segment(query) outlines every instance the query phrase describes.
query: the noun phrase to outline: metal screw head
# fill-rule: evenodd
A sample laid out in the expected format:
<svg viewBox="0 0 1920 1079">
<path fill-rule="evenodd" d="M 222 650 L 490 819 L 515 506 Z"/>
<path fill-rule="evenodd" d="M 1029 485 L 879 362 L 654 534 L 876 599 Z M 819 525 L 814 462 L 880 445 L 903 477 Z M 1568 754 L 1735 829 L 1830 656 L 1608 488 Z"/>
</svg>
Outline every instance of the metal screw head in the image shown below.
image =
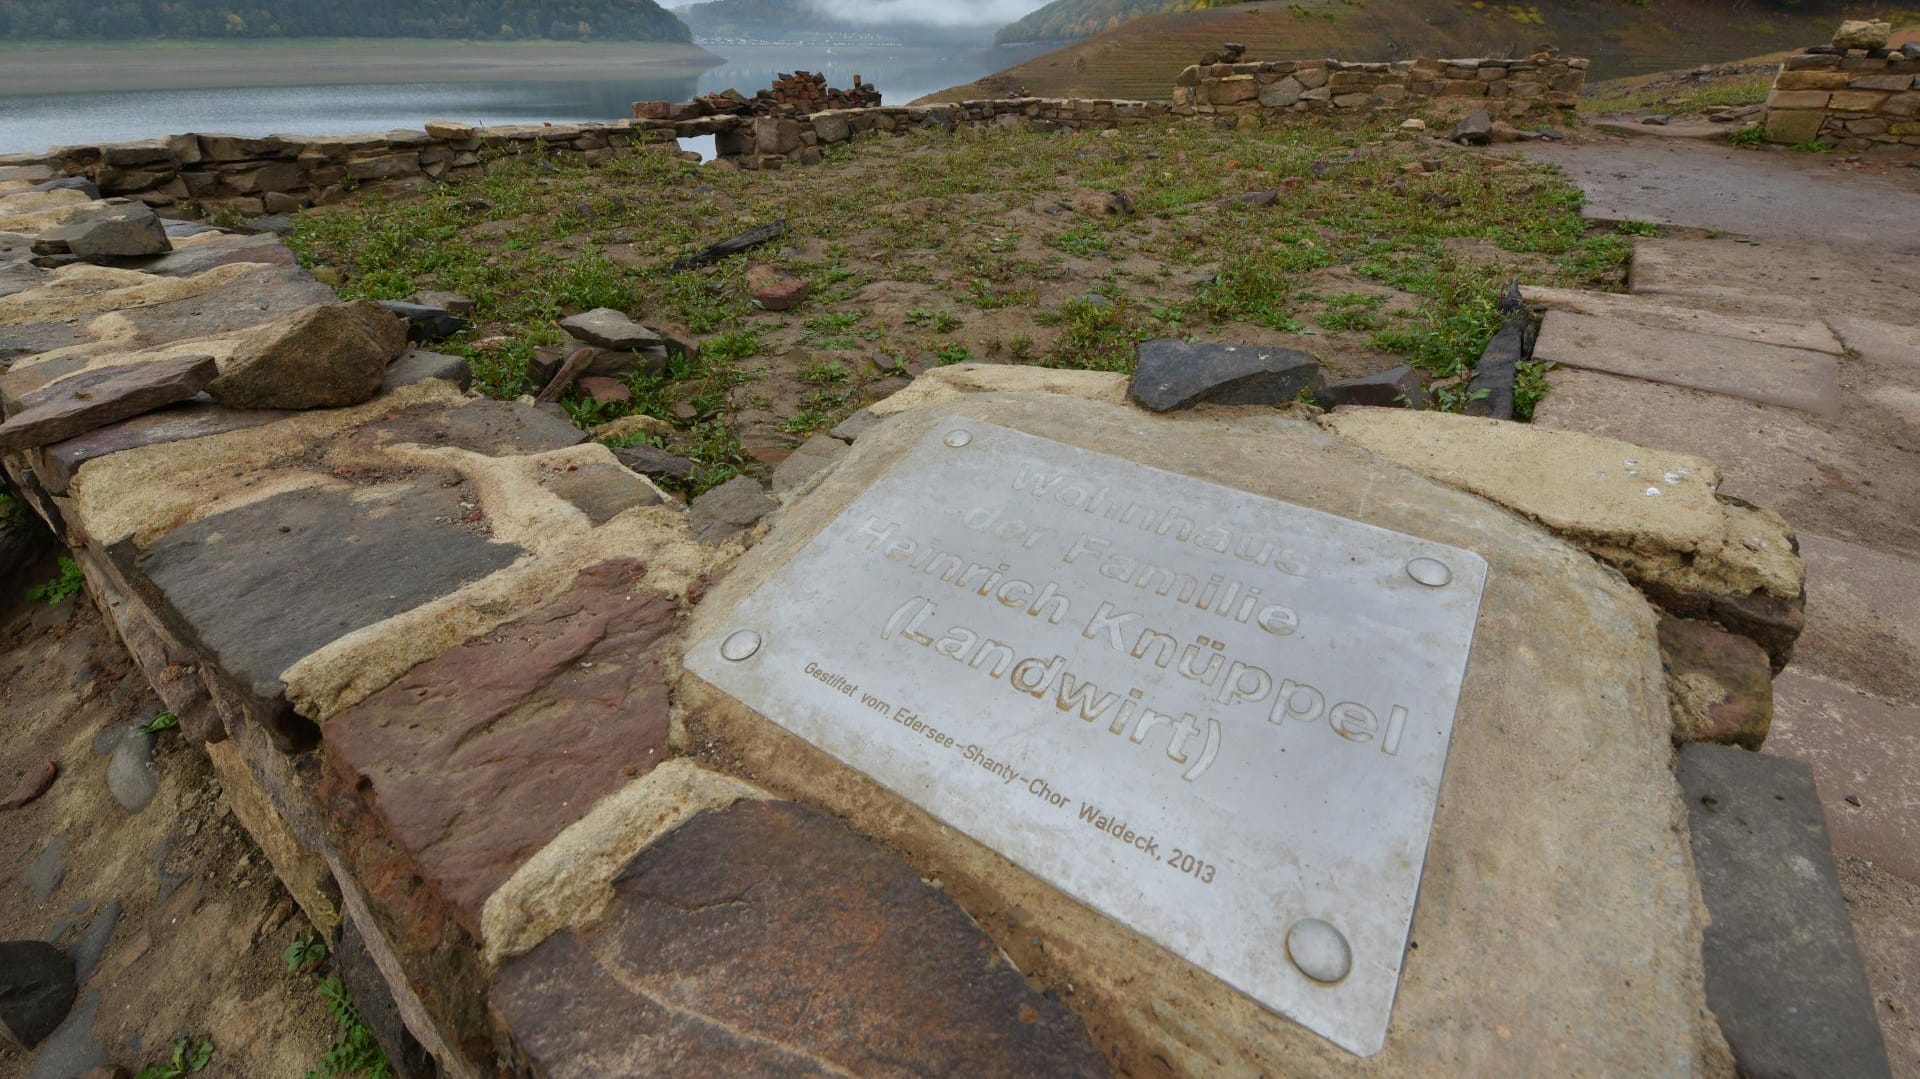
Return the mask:
<svg viewBox="0 0 1920 1079">
<path fill-rule="evenodd" d="M 763 642 L 761 635 L 751 630 L 739 630 L 729 635 L 720 646 L 720 654 L 723 659 L 734 662 L 744 661 L 757 653 Z"/>
<path fill-rule="evenodd" d="M 1339 982 L 1350 973 L 1352 964 L 1351 948 L 1343 934 L 1325 920 L 1306 918 L 1294 923 L 1287 932 L 1285 941 L 1288 957 L 1303 974 L 1316 981 L 1329 984 Z"/>
<path fill-rule="evenodd" d="M 1452 581 L 1451 569 L 1445 564 L 1433 558 L 1419 557 L 1407 563 L 1406 570 L 1409 576 L 1417 582 L 1428 587 L 1443 587 Z"/>
<path fill-rule="evenodd" d="M 953 448 L 961 448 L 970 444 L 973 436 L 967 430 L 954 430 L 946 435 L 943 441 L 946 446 Z"/>
</svg>

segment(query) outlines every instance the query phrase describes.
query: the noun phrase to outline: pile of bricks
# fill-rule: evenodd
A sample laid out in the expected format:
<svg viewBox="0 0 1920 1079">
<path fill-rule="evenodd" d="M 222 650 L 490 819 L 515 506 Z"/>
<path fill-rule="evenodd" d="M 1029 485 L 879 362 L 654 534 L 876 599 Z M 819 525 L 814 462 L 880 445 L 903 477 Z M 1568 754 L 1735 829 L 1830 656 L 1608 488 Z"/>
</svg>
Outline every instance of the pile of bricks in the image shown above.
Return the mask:
<svg viewBox="0 0 1920 1079">
<path fill-rule="evenodd" d="M 825 75 L 799 70 L 789 74 L 781 73 L 770 88 L 759 91 L 749 98 L 732 89 L 704 95 L 687 102 L 673 103 L 658 101 L 633 103 L 634 119 L 683 121 L 708 116 L 804 116 L 823 111 L 879 107 L 883 101 L 880 91 L 856 73 L 851 90 L 829 87 Z"/>
</svg>

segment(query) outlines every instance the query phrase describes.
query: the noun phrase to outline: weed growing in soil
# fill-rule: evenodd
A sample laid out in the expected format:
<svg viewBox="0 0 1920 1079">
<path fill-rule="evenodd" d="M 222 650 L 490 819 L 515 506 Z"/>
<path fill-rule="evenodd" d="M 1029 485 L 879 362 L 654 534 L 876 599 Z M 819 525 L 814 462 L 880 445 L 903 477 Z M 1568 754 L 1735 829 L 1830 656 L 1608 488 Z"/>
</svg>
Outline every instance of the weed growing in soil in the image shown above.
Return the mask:
<svg viewBox="0 0 1920 1079">
<path fill-rule="evenodd" d="M 320 1064 L 308 1074 L 307 1079 L 337 1079 L 354 1075 L 363 1079 L 391 1079 L 392 1071 L 384 1052 L 370 1030 L 360 1018 L 339 975 L 334 974 L 321 981 L 320 993 L 338 1028 L 334 1042 L 324 1054 Z"/>
<path fill-rule="evenodd" d="M 146 1067 L 136 1074 L 136 1079 L 181 1079 L 202 1072 L 208 1067 L 215 1052 L 213 1042 L 206 1040 L 195 1042 L 183 1037 L 176 1042 L 171 1057 L 164 1063 Z"/>
<path fill-rule="evenodd" d="M 533 391 L 527 364 L 537 350 L 563 344 L 558 319 L 596 305 L 682 326 L 702 341 L 697 360 L 675 359 L 666 378 L 630 378 L 633 402 L 610 407 L 565 402 L 582 424 L 643 412 L 674 425 L 663 447 L 697 462 L 692 494 L 732 477 L 895 387 L 898 372 L 979 359 L 1129 373 L 1139 340 L 1186 336 L 1311 350 L 1340 378 L 1412 361 L 1443 382 L 1464 383 L 1498 323 L 1495 299 L 1511 279 L 1562 287 L 1618 287 L 1633 238 L 1581 219 L 1579 191 L 1548 167 L 1400 138 L 1387 122 L 1366 129 L 1311 122 L 1255 133 L 1190 124 L 1150 125 L 1101 135 L 968 130 L 868 137 L 811 168 L 755 173 L 689 165 L 662 153 L 638 153 L 596 170 L 534 156 L 497 160 L 487 175 L 402 202 L 385 193 L 302 215 L 291 240 L 305 262 L 335 267 L 348 297 L 404 299 L 423 289 L 461 291 L 476 300 L 475 329 L 443 347 L 470 359 L 479 391 L 504 399 Z M 704 269 L 675 273 L 670 264 L 687 252 L 771 219 L 790 222 L 784 241 Z M 791 312 L 759 311 L 744 282 L 749 263 L 775 263 L 813 283 L 813 298 Z M 1125 191 L 1136 212 L 1098 217 L 1077 209 L 1088 191 Z M 1275 193 L 1264 206 L 1241 200 L 1253 190 Z"/>
<path fill-rule="evenodd" d="M 44 600 L 48 606 L 55 606 L 80 592 L 85 584 L 83 571 L 73 559 L 63 556 L 58 561 L 60 574 L 51 580 L 26 588 L 25 595 L 29 601 Z"/>
</svg>

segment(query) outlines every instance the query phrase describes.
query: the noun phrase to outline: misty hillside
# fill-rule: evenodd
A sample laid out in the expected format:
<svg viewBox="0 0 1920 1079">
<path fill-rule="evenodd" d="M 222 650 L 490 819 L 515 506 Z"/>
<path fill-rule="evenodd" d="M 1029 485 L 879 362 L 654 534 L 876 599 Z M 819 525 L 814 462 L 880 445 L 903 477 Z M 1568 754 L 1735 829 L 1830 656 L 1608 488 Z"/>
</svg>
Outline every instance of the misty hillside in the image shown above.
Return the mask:
<svg viewBox="0 0 1920 1079">
<path fill-rule="evenodd" d="M 447 38 L 477 40 L 549 39 L 554 40 L 690 42 L 692 34 L 684 23 L 651 0 L 164 0 L 0 0 L 0 37 L 31 40 L 82 40 L 158 38 L 237 39 L 318 37 Z"/>
<path fill-rule="evenodd" d="M 1885 5 L 1832 0 L 1662 0 L 1641 4 L 1625 0 L 1538 0 L 1527 8 L 1472 4 L 1449 0 L 1253 0 L 1228 6 L 1141 17 L 976 82 L 931 96 L 930 100 L 962 100 L 1021 91 L 1047 97 L 1167 98 L 1177 73 L 1229 40 L 1249 45 L 1248 59 L 1332 57 L 1353 61 L 1406 59 L 1417 56 L 1521 56 L 1546 42 L 1593 61 L 1592 78 L 1604 79 L 1729 61 L 1826 42 L 1841 18 L 1889 10 Z M 1066 0 L 1126 4 L 1133 0 Z"/>
<path fill-rule="evenodd" d="M 1076 40 L 1117 28 L 1132 19 L 1148 15 L 1208 9 L 1244 2 L 1246 0 L 1056 0 L 1003 28 L 994 36 L 997 45 Z"/>
<path fill-rule="evenodd" d="M 986 43 L 992 30 L 988 24 L 948 25 L 904 19 L 855 21 L 830 15 L 808 0 L 710 0 L 677 9 L 698 41 L 832 42 L 875 41 L 914 43 Z"/>
</svg>

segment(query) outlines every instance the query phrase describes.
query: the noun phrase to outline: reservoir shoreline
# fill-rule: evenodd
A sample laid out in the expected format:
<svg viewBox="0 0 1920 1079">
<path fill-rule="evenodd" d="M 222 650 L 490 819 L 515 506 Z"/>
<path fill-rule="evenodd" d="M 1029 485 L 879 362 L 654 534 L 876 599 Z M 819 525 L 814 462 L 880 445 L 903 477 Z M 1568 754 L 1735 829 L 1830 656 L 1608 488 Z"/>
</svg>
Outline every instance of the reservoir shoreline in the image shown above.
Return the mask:
<svg viewBox="0 0 1920 1079">
<path fill-rule="evenodd" d="M 423 39 L 316 40 L 265 43 L 131 42 L 121 45 L 0 46 L 0 97 L 47 94 L 406 83 L 571 82 L 640 77 L 691 76 L 725 63 L 726 58 L 694 45 L 643 43 L 473 43 Z"/>
</svg>

